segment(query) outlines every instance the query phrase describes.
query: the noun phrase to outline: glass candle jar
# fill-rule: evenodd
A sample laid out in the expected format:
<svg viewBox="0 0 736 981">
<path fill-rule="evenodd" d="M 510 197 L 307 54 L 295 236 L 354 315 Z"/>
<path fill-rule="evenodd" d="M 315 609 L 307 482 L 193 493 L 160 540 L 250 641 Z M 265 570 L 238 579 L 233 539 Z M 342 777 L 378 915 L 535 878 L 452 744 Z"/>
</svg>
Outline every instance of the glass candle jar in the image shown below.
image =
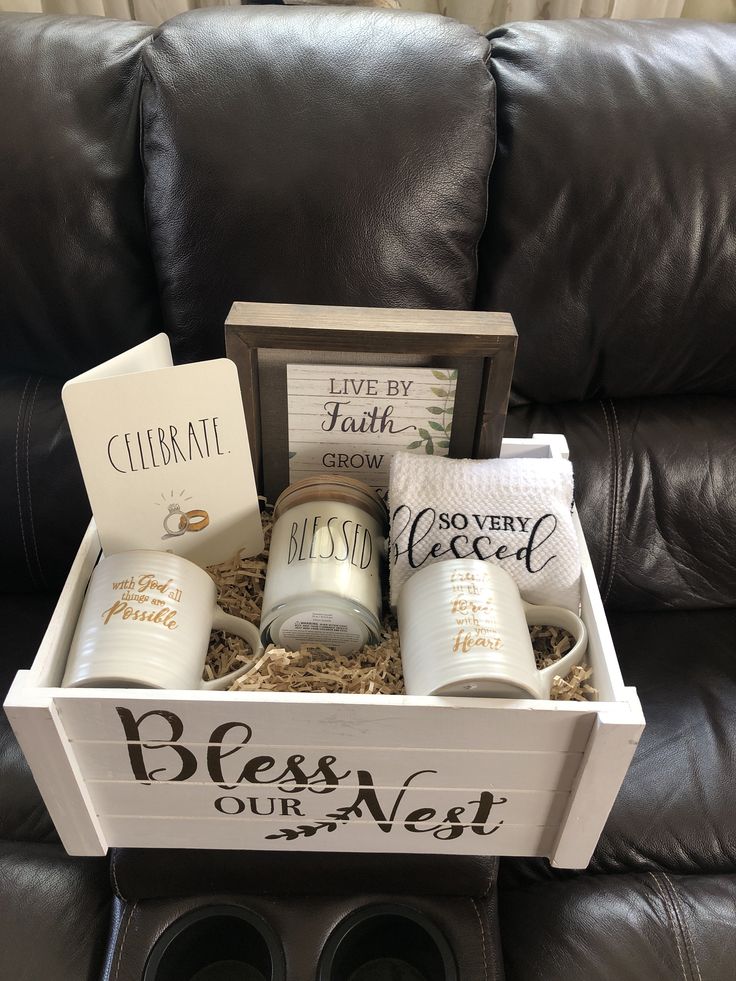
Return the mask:
<svg viewBox="0 0 736 981">
<path fill-rule="evenodd" d="M 343 654 L 352 653 L 380 638 L 382 596 L 380 572 L 388 517 L 386 505 L 375 491 L 362 482 L 348 477 L 316 476 L 293 483 L 279 497 L 274 508 L 274 521 L 263 601 L 261 631 L 264 645 L 273 643 L 288 650 L 298 650 L 303 643 L 322 643 Z"/>
</svg>

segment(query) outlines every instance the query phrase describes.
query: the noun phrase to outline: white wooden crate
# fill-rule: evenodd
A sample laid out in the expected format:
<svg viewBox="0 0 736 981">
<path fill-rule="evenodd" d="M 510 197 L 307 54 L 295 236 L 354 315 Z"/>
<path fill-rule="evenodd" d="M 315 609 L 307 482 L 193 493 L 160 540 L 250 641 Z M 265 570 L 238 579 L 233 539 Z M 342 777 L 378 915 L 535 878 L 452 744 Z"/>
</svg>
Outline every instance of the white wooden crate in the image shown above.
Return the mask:
<svg viewBox="0 0 736 981">
<path fill-rule="evenodd" d="M 548 856 L 554 866 L 575 868 L 587 865 L 645 726 L 635 689 L 624 686 L 583 535 L 575 514 L 583 561 L 583 617 L 589 629 L 589 658 L 601 700 L 594 703 L 396 696 L 356 696 L 107 689 L 65 690 L 58 686 L 89 576 L 101 552 L 94 524 L 87 531 L 31 670 L 18 672 L 4 707 L 68 853 L 99 856 L 112 846 L 470 854 Z M 532 440 L 505 440 L 503 456 L 549 456 L 567 452 L 563 437 L 537 436 Z"/>
</svg>

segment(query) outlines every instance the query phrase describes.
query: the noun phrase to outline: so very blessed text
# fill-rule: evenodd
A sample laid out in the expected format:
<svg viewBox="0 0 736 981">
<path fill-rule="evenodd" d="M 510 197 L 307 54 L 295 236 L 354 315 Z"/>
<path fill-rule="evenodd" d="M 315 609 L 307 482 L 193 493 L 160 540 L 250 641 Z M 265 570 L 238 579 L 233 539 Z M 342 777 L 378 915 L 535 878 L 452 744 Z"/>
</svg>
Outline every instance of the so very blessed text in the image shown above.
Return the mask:
<svg viewBox="0 0 736 981">
<path fill-rule="evenodd" d="M 211 785 L 215 792 L 209 800 L 209 810 L 230 817 L 281 819 L 285 825 L 266 835 L 266 839 L 288 841 L 334 831 L 352 820 L 371 823 L 386 835 L 402 830 L 414 834 L 427 834 L 440 841 L 451 841 L 465 834 L 487 836 L 496 833 L 505 822 L 498 815 L 509 799 L 490 790 L 456 791 L 458 801 L 440 808 L 432 805 L 437 792 L 431 785 L 447 786 L 435 768 L 416 769 L 389 781 L 376 779 L 370 769 L 345 767 L 335 753 L 325 752 L 323 746 L 311 752 L 291 752 L 287 749 L 266 749 L 263 744 L 250 746 L 254 733 L 248 722 L 233 720 L 216 725 L 208 735 L 206 745 L 187 737 L 184 720 L 176 713 L 162 709 L 149 710 L 138 716 L 126 706 L 115 706 L 124 732 L 129 764 L 134 778 L 142 787 L 191 781 L 192 785 Z"/>
<path fill-rule="evenodd" d="M 409 505 L 401 505 L 392 512 L 392 549 L 395 562 L 403 555 L 411 568 L 420 569 L 427 561 L 442 558 L 474 558 L 485 560 L 492 558 L 500 563 L 510 560 L 522 563 L 528 573 L 535 574 L 540 572 L 557 557 L 546 550 L 544 558 L 535 554 L 549 541 L 553 545 L 558 524 L 557 517 L 551 513 L 545 513 L 535 518 L 504 514 L 456 513 L 444 512 L 430 506 L 419 509 L 415 514 Z M 502 537 L 500 543 L 491 532 L 513 533 L 516 538 Z"/>
</svg>

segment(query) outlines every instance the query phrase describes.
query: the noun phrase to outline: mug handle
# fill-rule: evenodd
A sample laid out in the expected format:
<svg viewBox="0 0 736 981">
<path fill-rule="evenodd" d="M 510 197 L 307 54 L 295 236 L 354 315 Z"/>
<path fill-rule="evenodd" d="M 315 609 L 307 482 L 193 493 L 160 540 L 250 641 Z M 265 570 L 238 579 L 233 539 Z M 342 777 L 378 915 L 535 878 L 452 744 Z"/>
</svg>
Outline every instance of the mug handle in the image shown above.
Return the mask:
<svg viewBox="0 0 736 981">
<path fill-rule="evenodd" d="M 248 643 L 254 653 L 251 660 L 238 668 L 221 677 L 208 681 L 201 680 L 200 686 L 202 690 L 222 690 L 250 669 L 263 650 L 259 631 L 254 624 L 246 620 L 226 613 L 216 605 L 213 616 L 212 629 L 226 631 L 242 638 Z"/>
<path fill-rule="evenodd" d="M 557 675 L 564 678 L 572 668 L 578 665 L 587 649 L 587 629 L 581 618 L 569 610 L 560 607 L 535 605 L 522 601 L 528 626 L 541 625 L 551 625 L 560 627 L 569 631 L 576 640 L 570 651 L 554 663 L 538 670 L 543 696 L 549 700 L 553 679 Z"/>
</svg>

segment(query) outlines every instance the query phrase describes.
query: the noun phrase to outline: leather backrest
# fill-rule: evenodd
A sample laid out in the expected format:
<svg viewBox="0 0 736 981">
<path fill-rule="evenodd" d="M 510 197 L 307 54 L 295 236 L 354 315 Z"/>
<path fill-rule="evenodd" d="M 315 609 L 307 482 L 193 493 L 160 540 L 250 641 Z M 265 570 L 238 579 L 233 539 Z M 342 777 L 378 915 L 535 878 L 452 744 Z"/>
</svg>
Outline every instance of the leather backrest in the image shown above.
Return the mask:
<svg viewBox="0 0 736 981">
<path fill-rule="evenodd" d="M 89 505 L 61 401 L 61 381 L 30 372 L 20 373 L 0 373 L 0 445 L 2 464 L 0 471 L 0 509 L 5 516 L 3 534 L 0 540 L 0 590 L 15 593 L 31 590 L 55 590 L 63 583 L 90 517 Z"/>
<path fill-rule="evenodd" d="M 554 402 L 592 398 L 684 393 L 719 393 L 736 390 L 736 225 L 736 98 L 736 26 L 678 21 L 629 22 L 582 20 L 517 24 L 493 31 L 491 67 L 498 91 L 497 155 L 492 172 L 489 215 L 480 255 L 479 306 L 513 312 L 520 336 L 514 385 L 514 401 Z"/>
<path fill-rule="evenodd" d="M 154 333 L 159 321 L 155 284 L 146 238 L 142 206 L 143 182 L 138 147 L 141 52 L 151 32 L 144 25 L 100 19 L 4 14 L 0 18 L 0 154 L 2 165 L 0 196 L 0 369 L 28 371 L 65 379 L 100 362 Z"/>
<path fill-rule="evenodd" d="M 90 515 L 60 398 L 61 381 L 135 344 L 160 328 L 159 306 L 144 224 L 142 170 L 139 155 L 139 102 L 142 50 L 152 30 L 142 25 L 101 19 L 0 14 L 0 455 L 0 504 L 5 518 L 0 553 L 0 588 L 14 592 L 55 587 L 63 580 Z"/>
<path fill-rule="evenodd" d="M 392 11 L 267 6 L 195 10 L 164 24 L 145 53 L 146 77 L 143 96 L 143 130 L 147 215 L 166 321 L 179 361 L 222 354 L 224 319 L 233 300 L 415 307 L 468 308 L 476 291 L 478 241 L 485 221 L 488 177 L 494 147 L 493 84 L 486 67 L 487 42 L 470 28 L 439 17 Z"/>
<path fill-rule="evenodd" d="M 724 396 L 664 396 L 652 399 L 605 400 L 515 407 L 510 414 L 507 428 L 517 436 L 540 432 L 563 432 L 567 437 L 574 467 L 576 501 L 604 601 L 609 608 L 631 610 L 736 607 L 736 398 Z"/>
<path fill-rule="evenodd" d="M 489 220 L 482 243 L 478 304 L 485 308 L 511 310 L 520 334 L 508 433 L 563 432 L 567 437 L 576 474 L 576 499 L 605 602 L 623 609 L 691 608 L 736 605 L 734 457 L 736 450 L 736 229 L 736 26 L 663 21 L 647 22 L 577 21 L 516 24 L 493 31 L 491 67 L 498 90 L 498 150 L 491 177 Z"/>
</svg>

